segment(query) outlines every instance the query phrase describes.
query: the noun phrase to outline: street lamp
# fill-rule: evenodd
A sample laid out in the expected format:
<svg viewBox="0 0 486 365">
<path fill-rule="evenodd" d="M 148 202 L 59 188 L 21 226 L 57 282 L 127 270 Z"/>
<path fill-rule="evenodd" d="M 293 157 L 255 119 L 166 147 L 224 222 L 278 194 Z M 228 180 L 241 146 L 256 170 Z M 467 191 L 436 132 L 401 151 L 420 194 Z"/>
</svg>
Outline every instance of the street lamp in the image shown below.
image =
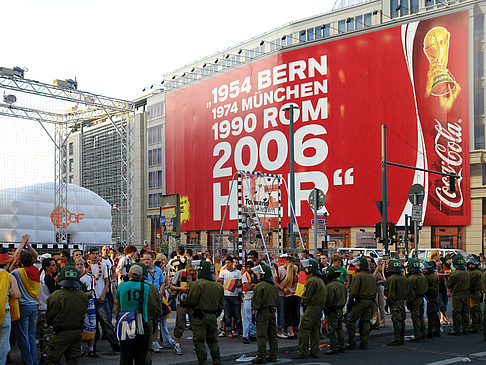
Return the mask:
<svg viewBox="0 0 486 365">
<path fill-rule="evenodd" d="M 295 210 L 295 172 L 294 149 L 294 109 L 299 109 L 301 108 L 291 103 L 289 106 L 283 109 L 285 111 L 290 110 L 289 121 L 289 125 L 290 129 L 289 134 L 289 148 L 290 170 L 290 199 L 291 209 L 289 209 L 290 213 L 290 219 L 289 232 L 291 240 L 291 252 L 296 252 L 296 239 L 294 229 L 296 223 Z"/>
</svg>

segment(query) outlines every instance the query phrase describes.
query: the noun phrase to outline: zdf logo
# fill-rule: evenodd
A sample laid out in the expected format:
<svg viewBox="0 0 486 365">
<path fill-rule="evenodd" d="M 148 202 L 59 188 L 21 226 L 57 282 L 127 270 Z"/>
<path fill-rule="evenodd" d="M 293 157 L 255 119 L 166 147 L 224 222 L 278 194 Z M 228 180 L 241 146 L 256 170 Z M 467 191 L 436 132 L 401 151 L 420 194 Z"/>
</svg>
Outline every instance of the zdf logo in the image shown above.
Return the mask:
<svg viewBox="0 0 486 365">
<path fill-rule="evenodd" d="M 78 214 L 72 213 L 65 208 L 58 206 L 51 212 L 51 220 L 54 226 L 58 228 L 63 228 L 63 229 L 68 227 L 70 223 L 80 223 L 84 216 L 82 213 Z"/>
</svg>

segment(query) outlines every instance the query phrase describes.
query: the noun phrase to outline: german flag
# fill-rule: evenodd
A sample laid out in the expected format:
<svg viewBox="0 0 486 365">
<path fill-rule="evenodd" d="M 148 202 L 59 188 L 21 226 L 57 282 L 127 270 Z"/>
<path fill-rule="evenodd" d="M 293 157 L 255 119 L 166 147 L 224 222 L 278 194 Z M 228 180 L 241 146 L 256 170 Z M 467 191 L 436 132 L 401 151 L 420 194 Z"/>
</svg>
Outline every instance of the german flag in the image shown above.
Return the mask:
<svg viewBox="0 0 486 365">
<path fill-rule="evenodd" d="M 229 279 L 224 285 L 224 289 L 229 291 L 234 292 L 236 288 L 236 279 Z"/>
<path fill-rule="evenodd" d="M 306 283 L 308 276 L 305 272 L 306 271 L 300 271 L 299 273 L 297 285 L 295 295 L 301 297 L 303 296 L 305 284 Z"/>
<path fill-rule="evenodd" d="M 356 268 L 357 267 L 350 265 L 347 270 L 348 275 L 353 276 L 355 273 L 356 275 Z"/>
</svg>

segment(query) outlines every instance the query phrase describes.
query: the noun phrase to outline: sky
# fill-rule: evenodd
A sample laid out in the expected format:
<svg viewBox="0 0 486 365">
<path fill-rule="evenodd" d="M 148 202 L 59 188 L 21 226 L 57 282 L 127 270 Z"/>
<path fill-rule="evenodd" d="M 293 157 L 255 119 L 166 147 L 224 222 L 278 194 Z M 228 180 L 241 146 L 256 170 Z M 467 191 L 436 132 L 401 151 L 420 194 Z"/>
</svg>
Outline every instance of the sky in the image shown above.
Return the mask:
<svg viewBox="0 0 486 365">
<path fill-rule="evenodd" d="M 2 3 L 2 13 L 13 15 L 1 17 L 5 48 L 0 58 L 3 67 L 21 66 L 29 69 L 26 78 L 49 83 L 56 79 L 77 78 L 79 89 L 117 98 L 132 99 L 141 95 L 143 88 L 162 81 L 163 75 L 179 67 L 293 21 L 330 11 L 336 0 L 308 0 L 300 2 L 286 0 L 206 1 L 190 1 L 147 0 L 135 1 L 91 0 L 79 2 L 61 0 L 34 1 L 17 0 Z"/>
<path fill-rule="evenodd" d="M 28 0 L 5 1 L 2 5 L 2 25 L 4 45 L 0 58 L 0 67 L 11 67 L 18 66 L 27 68 L 26 78 L 51 84 L 55 79 L 77 78 L 78 89 L 112 97 L 130 100 L 142 95 L 144 88 L 161 82 L 165 73 L 286 24 L 332 10 L 335 0 L 309 0 L 299 3 L 292 0 L 201 1 L 190 1 L 144 0 L 138 1 L 88 0 L 81 2 L 58 0 L 37 1 Z M 37 122 L 0 117 L 0 170 L 0 188 L 16 188 L 27 185 L 54 180 L 54 146 L 48 135 Z M 17 105 L 45 109 L 50 107 L 65 108 L 56 101 L 49 101 L 44 104 L 31 95 L 17 95 Z M 52 126 L 47 129 L 52 132 Z"/>
</svg>

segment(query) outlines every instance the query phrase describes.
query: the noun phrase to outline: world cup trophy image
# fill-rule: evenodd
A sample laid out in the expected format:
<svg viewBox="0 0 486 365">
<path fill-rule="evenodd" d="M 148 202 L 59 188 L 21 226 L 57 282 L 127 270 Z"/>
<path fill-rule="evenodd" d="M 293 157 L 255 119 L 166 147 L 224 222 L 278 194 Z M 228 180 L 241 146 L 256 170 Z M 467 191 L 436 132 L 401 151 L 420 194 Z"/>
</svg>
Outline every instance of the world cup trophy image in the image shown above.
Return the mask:
<svg viewBox="0 0 486 365">
<path fill-rule="evenodd" d="M 451 109 L 453 104 L 461 90 L 460 86 L 451 74 L 447 68 L 448 60 L 450 33 L 444 27 L 434 27 L 428 31 L 424 39 L 424 52 L 429 62 L 429 70 L 427 74 L 426 97 L 431 95 L 439 97 L 441 107 L 447 112 Z"/>
</svg>

